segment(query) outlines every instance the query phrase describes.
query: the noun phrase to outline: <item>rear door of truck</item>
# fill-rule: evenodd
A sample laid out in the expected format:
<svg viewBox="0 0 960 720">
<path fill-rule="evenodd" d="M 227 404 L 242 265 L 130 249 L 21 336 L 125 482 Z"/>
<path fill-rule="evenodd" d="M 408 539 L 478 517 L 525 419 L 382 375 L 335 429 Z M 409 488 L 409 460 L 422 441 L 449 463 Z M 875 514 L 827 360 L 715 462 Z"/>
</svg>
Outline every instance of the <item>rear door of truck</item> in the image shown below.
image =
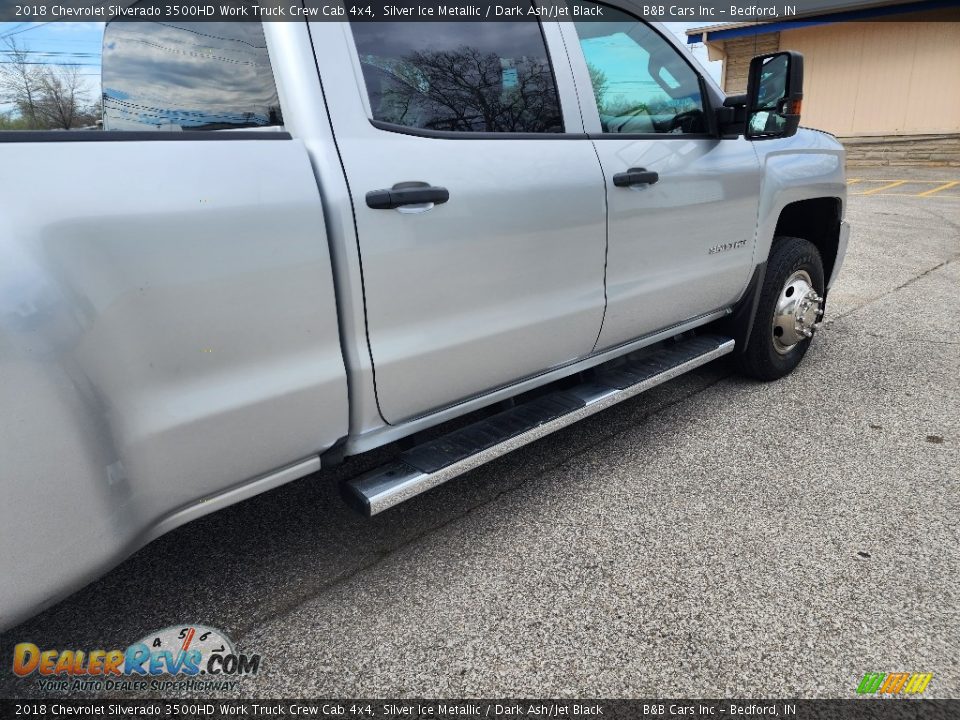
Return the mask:
<svg viewBox="0 0 960 720">
<path fill-rule="evenodd" d="M 352 195 L 362 266 L 367 325 L 380 412 L 388 422 L 400 422 L 580 358 L 593 350 L 603 317 L 606 222 L 603 176 L 593 147 L 584 134 L 570 71 L 556 24 L 528 22 L 311 22 L 311 32 L 330 117 Z"/>
</svg>

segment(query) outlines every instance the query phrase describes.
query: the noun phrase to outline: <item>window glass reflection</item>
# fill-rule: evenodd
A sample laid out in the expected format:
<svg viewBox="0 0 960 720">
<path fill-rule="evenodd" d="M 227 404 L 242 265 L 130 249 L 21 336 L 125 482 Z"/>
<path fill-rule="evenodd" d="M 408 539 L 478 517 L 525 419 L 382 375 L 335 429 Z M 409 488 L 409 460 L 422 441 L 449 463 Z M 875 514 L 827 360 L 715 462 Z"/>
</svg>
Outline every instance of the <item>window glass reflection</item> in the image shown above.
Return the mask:
<svg viewBox="0 0 960 720">
<path fill-rule="evenodd" d="M 609 21 L 576 21 L 575 25 L 588 67 L 603 133 L 673 134 L 704 133 L 707 129 L 698 76 L 674 47 L 649 26 L 624 12 L 604 6 L 604 15 Z M 594 5 L 583 1 L 581 5 Z"/>
<path fill-rule="evenodd" d="M 539 24 L 534 21 L 485 23 L 459 22 L 366 22 L 353 24 L 352 28 L 374 119 L 407 127 L 446 131 L 555 133 L 564 131 L 554 78 Z"/>
<path fill-rule="evenodd" d="M 279 125 L 283 122 L 261 22 L 116 22 L 108 25 L 104 35 L 102 65 L 102 91 L 104 130 L 216 130 Z"/>
</svg>

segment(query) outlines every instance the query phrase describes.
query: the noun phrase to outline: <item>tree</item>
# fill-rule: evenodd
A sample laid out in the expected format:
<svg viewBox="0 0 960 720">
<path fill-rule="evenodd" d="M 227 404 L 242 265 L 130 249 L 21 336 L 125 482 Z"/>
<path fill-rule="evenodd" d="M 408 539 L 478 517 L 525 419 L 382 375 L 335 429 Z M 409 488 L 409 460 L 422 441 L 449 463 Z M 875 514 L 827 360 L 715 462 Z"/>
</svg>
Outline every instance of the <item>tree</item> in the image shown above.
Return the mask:
<svg viewBox="0 0 960 720">
<path fill-rule="evenodd" d="M 4 53 L 10 59 L 0 66 L 0 99 L 15 106 L 21 116 L 31 128 L 38 128 L 37 103 L 42 87 L 42 67 L 30 62 L 28 52 L 18 44 L 14 38 L 5 38 L 4 45 L 8 50 Z"/>
<path fill-rule="evenodd" d="M 41 75 L 41 91 L 36 106 L 36 112 L 46 127 L 69 130 L 77 126 L 78 120 L 82 114 L 81 103 L 84 97 L 81 77 L 76 66 L 61 66 L 54 68 L 46 68 Z"/>
<path fill-rule="evenodd" d="M 29 122 L 20 116 L 14 115 L 11 113 L 0 113 L 0 131 L 9 131 L 30 130 L 31 128 Z"/>
<path fill-rule="evenodd" d="M 599 110 L 605 106 L 605 98 L 608 87 L 608 80 L 605 72 L 593 64 L 588 61 L 587 66 L 593 89 L 596 104 Z"/>
<path fill-rule="evenodd" d="M 30 60 L 30 52 L 19 45 L 14 38 L 8 38 L 4 41 L 6 61 L 0 67 L 0 101 L 11 104 L 16 108 L 19 118 L 10 118 L 5 121 L 6 125 L 14 125 L 33 130 L 52 129 L 71 129 L 95 123 L 100 114 L 97 105 L 87 106 L 88 95 L 77 65 L 42 65 Z"/>
</svg>

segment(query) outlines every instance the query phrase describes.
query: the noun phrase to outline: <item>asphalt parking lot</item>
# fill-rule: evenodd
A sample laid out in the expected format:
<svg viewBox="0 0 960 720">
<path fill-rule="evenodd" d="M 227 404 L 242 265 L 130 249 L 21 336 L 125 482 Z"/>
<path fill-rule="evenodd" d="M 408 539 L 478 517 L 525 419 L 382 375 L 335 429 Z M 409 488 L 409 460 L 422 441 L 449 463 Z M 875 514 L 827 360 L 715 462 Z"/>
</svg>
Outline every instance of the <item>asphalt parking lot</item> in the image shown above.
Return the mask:
<svg viewBox="0 0 960 720">
<path fill-rule="evenodd" d="M 192 622 L 221 628 L 246 650 L 262 653 L 262 671 L 233 694 L 270 697 L 482 696 L 579 697 L 851 697 L 864 672 L 932 672 L 927 697 L 960 697 L 960 227 L 960 181 L 960 169 L 850 171 L 852 240 L 841 279 L 831 295 L 826 324 L 798 371 L 776 384 L 740 380 L 720 361 L 507 456 L 371 521 L 355 516 L 339 501 L 334 482 L 378 463 L 383 456 L 351 460 L 335 474 L 314 475 L 179 529 L 143 549 L 98 582 L 0 637 L 0 697 L 23 697 L 35 689 L 10 673 L 9 655 L 17 641 L 61 648 L 123 647 L 157 628 Z"/>
</svg>

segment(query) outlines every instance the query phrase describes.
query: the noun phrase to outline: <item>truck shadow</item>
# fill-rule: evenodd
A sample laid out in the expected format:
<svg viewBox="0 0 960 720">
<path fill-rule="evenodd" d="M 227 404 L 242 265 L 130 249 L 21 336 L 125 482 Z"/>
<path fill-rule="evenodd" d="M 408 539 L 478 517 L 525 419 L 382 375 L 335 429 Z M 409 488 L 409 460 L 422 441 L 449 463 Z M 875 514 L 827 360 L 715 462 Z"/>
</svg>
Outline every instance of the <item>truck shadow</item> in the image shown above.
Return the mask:
<svg viewBox="0 0 960 720">
<path fill-rule="evenodd" d="M 386 461 L 396 449 L 388 447 L 302 479 L 187 524 L 150 543 L 100 579 L 38 615 L 0 635 L 2 652 L 12 652 L 14 644 L 29 641 L 43 648 L 78 649 L 122 649 L 151 632 L 174 624 L 197 623 L 219 628 L 242 646 L 244 633 L 270 619 L 281 615 L 365 568 L 383 560 L 394 551 L 585 452 L 596 451 L 607 439 L 649 420 L 650 416 L 728 377 L 730 368 L 721 360 L 527 446 L 370 520 L 351 510 L 339 497 L 339 483 Z M 0 676 L 2 697 L 32 695 L 33 683 L 15 677 L 9 669 Z M 547 492 L 567 493 L 561 482 Z"/>
</svg>

